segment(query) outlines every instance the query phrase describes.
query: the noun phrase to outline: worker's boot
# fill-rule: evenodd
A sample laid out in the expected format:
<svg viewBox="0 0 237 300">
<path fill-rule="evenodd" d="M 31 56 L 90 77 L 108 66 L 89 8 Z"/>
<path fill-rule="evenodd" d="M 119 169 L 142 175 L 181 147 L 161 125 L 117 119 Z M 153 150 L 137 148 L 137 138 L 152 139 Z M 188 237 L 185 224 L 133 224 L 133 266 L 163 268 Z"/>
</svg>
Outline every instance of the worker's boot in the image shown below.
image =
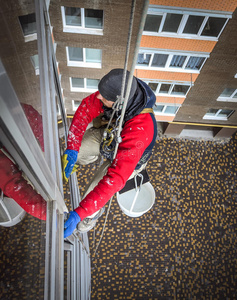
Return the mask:
<svg viewBox="0 0 237 300">
<path fill-rule="evenodd" d="M 91 230 L 95 226 L 98 219 L 103 213 L 105 211 L 105 207 L 101 208 L 103 209 L 100 209 L 98 213 L 92 218 L 86 218 L 78 224 L 77 228 L 80 233 L 85 233 Z"/>
</svg>

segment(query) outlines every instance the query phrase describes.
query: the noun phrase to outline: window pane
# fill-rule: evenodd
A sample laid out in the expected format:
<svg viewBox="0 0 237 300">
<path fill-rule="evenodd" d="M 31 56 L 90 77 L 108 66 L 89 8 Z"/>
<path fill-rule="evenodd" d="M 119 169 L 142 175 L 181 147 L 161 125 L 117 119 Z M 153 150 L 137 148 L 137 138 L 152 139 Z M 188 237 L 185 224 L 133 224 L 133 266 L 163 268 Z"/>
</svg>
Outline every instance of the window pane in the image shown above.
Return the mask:
<svg viewBox="0 0 237 300">
<path fill-rule="evenodd" d="M 99 80 L 97 79 L 87 79 L 87 88 L 96 89 L 98 89 Z"/>
<path fill-rule="evenodd" d="M 155 112 L 162 112 L 164 108 L 164 105 L 155 105 L 153 108 Z"/>
<path fill-rule="evenodd" d="M 224 89 L 224 90 L 220 96 L 221 97 L 229 97 L 234 93 L 235 89 L 231 88 L 228 88 Z"/>
<path fill-rule="evenodd" d="M 85 11 L 85 27 L 88 28 L 96 28 L 100 29 L 103 28 L 103 10 L 99 10 L 87 9 Z"/>
<path fill-rule="evenodd" d="M 171 61 L 170 66 L 170 67 L 174 67 L 181 68 L 183 65 L 187 56 L 184 56 L 174 55 Z"/>
<path fill-rule="evenodd" d="M 25 36 L 28 35 L 33 34 L 37 32 L 36 27 L 36 20 L 35 15 L 33 12 L 32 14 L 21 16 L 19 16 L 19 20 L 24 34 Z"/>
<path fill-rule="evenodd" d="M 181 14 L 175 14 L 167 13 L 166 19 L 163 27 L 162 31 L 167 32 L 177 32 L 181 20 L 183 15 Z"/>
<path fill-rule="evenodd" d="M 179 107 L 173 106 L 167 106 L 164 112 L 164 113 L 169 114 L 175 114 L 178 108 Z"/>
<path fill-rule="evenodd" d="M 86 62 L 99 63 L 101 62 L 101 51 L 102 53 L 101 49 L 88 49 L 87 47 L 86 52 Z"/>
<path fill-rule="evenodd" d="M 151 66 L 154 67 L 165 67 L 167 59 L 168 59 L 168 55 L 162 54 L 155 54 L 153 58 Z"/>
<path fill-rule="evenodd" d="M 72 47 L 68 47 L 69 59 L 71 61 L 83 61 L 83 50 L 82 48 Z"/>
<path fill-rule="evenodd" d="M 237 91 L 233 96 L 232 98 L 237 98 Z"/>
<path fill-rule="evenodd" d="M 219 112 L 218 116 L 221 117 L 229 117 L 234 111 L 233 110 L 223 109 Z"/>
<path fill-rule="evenodd" d="M 80 8 L 70 7 L 65 7 L 65 13 L 66 25 L 79 26 L 81 26 L 81 10 Z"/>
<path fill-rule="evenodd" d="M 187 64 L 185 68 L 186 69 L 199 70 L 203 64 L 203 63 L 205 59 L 204 57 L 190 57 L 190 59 L 189 59 Z"/>
<path fill-rule="evenodd" d="M 215 116 L 218 111 L 218 109 L 209 109 L 207 113 L 206 112 L 206 116 Z"/>
<path fill-rule="evenodd" d="M 138 54 L 138 59 L 137 64 L 140 65 L 149 65 L 150 57 L 151 59 L 151 54 L 141 53 L 142 54 Z"/>
<path fill-rule="evenodd" d="M 145 24 L 144 29 L 144 31 L 158 32 L 159 31 L 159 27 L 162 19 L 162 16 L 160 15 L 147 15 Z"/>
<path fill-rule="evenodd" d="M 159 83 L 153 83 L 151 82 L 147 85 L 153 90 L 151 91 L 156 92 L 158 84 Z"/>
<path fill-rule="evenodd" d="M 170 89 L 171 84 L 161 84 L 161 86 L 159 92 L 159 93 L 163 93 L 168 94 L 168 93 Z"/>
<path fill-rule="evenodd" d="M 84 88 L 84 79 L 82 78 L 71 78 L 72 86 L 73 87 L 80 88 Z"/>
<path fill-rule="evenodd" d="M 192 34 L 197 34 L 204 19 L 204 16 L 198 16 L 190 15 L 188 18 L 187 22 L 184 29 L 183 33 Z"/>
<path fill-rule="evenodd" d="M 174 85 L 174 86 L 171 93 L 173 95 L 184 95 L 184 96 L 186 95 L 188 90 L 189 90 L 189 86 L 187 85 Z"/>
<path fill-rule="evenodd" d="M 227 19 L 223 18 L 213 17 L 209 17 L 205 26 L 203 30 L 201 35 L 204 36 L 212 36 L 217 37 L 219 34 L 225 23 Z"/>
</svg>

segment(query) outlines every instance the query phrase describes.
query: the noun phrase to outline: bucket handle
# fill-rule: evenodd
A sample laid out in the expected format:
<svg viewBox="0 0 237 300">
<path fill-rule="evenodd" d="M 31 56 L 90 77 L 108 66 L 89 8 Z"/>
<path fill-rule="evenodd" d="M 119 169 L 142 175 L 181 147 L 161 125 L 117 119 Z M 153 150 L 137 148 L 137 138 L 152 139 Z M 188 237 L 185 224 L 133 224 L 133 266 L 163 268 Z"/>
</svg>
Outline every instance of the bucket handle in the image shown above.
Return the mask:
<svg viewBox="0 0 237 300">
<path fill-rule="evenodd" d="M 139 173 L 134 176 L 135 186 L 136 193 L 135 195 L 130 209 L 129 212 L 132 212 L 133 209 L 139 193 L 140 192 L 143 181 L 143 175 L 140 173 Z M 137 176 L 141 177 L 141 180 L 139 188 L 138 189 L 137 180 Z"/>
</svg>

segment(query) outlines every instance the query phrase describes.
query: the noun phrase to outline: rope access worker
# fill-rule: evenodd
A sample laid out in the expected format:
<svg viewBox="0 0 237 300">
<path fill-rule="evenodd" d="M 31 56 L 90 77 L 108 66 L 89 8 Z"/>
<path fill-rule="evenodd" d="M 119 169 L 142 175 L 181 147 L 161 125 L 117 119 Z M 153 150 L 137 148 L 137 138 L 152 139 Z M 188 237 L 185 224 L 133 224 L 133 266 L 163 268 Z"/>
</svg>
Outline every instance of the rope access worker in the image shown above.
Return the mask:
<svg viewBox="0 0 237 300">
<path fill-rule="evenodd" d="M 104 206 L 114 194 L 122 189 L 125 185 L 128 179 L 132 178 L 141 171 L 145 169 L 147 162 L 151 155 L 152 149 L 155 143 L 157 132 L 157 125 L 152 108 L 155 104 L 156 98 L 149 86 L 144 82 L 133 76 L 131 88 L 125 112 L 121 134 L 122 141 L 119 144 L 117 153 L 114 159 L 113 158 L 115 139 L 112 139 L 118 128 L 117 124 L 121 115 L 122 109 L 119 108 L 114 114 L 115 118 L 111 128 L 107 129 L 107 135 L 102 135 L 105 130 L 105 126 L 97 128 L 93 126 L 87 130 L 87 125 L 99 116 L 103 116 L 102 120 L 110 119 L 115 104 L 121 94 L 122 81 L 123 77 L 123 69 L 113 69 L 100 80 L 98 87 L 98 91 L 83 99 L 74 116 L 69 130 L 67 148 L 63 156 L 63 176 L 67 180 L 73 170 L 75 164 L 86 164 L 91 163 L 97 160 L 100 154 L 107 159 L 99 168 L 96 172 L 79 206 L 73 211 L 71 211 L 68 219 L 65 223 L 64 237 L 70 236 L 76 227 L 81 232 L 87 232 L 95 226 L 96 220 L 100 217 L 104 210 Z M 126 86 L 128 82 L 129 73 L 127 70 L 126 79 Z M 103 139 L 104 136 L 108 137 Z"/>
</svg>

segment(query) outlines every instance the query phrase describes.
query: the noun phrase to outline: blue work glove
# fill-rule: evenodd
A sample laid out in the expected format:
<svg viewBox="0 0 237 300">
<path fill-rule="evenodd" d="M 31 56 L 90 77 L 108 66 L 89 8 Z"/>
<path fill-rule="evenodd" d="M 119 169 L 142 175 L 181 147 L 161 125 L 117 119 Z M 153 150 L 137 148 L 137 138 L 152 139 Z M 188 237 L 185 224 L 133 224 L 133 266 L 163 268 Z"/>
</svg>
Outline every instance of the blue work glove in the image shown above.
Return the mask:
<svg viewBox="0 0 237 300">
<path fill-rule="evenodd" d="M 69 217 L 66 221 L 64 225 L 64 238 L 65 238 L 71 235 L 76 228 L 76 226 L 81 220 L 78 214 L 74 211 L 73 211 L 69 213 L 71 214 L 70 215 Z"/>
<path fill-rule="evenodd" d="M 71 150 L 67 149 L 64 153 L 62 158 L 63 176 L 63 177 L 67 182 L 70 175 L 70 174 L 76 171 L 76 167 L 74 167 L 75 164 L 77 160 L 78 153 L 79 152 L 75 150 Z"/>
</svg>

